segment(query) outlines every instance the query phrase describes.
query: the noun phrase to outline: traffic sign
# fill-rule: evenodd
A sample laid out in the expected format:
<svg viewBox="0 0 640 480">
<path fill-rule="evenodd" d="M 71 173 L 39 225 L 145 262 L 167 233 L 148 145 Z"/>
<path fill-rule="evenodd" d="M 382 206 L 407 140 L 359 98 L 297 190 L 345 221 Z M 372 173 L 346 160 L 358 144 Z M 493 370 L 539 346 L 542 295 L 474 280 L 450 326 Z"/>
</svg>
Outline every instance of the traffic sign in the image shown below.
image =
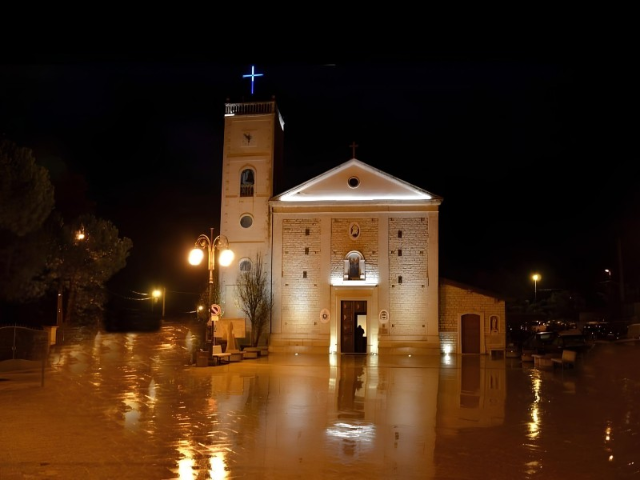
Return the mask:
<svg viewBox="0 0 640 480">
<path fill-rule="evenodd" d="M 214 315 L 220 315 L 221 311 L 221 309 L 220 305 L 216 304 L 212 304 L 210 308 L 211 314 Z"/>
</svg>

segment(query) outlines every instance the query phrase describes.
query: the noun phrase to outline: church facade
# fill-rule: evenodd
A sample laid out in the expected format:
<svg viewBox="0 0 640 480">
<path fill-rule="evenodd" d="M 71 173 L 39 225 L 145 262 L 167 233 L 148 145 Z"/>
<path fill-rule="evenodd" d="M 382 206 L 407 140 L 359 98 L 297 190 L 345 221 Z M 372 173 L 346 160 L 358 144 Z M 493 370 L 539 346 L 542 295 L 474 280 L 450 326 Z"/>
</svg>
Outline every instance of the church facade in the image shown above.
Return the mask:
<svg viewBox="0 0 640 480">
<path fill-rule="evenodd" d="M 235 256 L 234 265 L 216 270 L 220 280 L 223 320 L 236 322 L 244 320 L 246 329 L 251 329 L 236 300 L 235 285 L 239 273 L 252 267 L 257 258 L 261 258 L 269 279 L 273 302 L 270 325 L 264 338 L 272 352 L 394 354 L 486 354 L 505 351 L 505 321 L 504 300 L 464 285 L 439 280 L 439 208 L 443 199 L 354 158 L 287 191 L 282 191 L 284 122 L 275 100 L 265 102 L 225 103 L 225 125 L 223 155 L 220 233 L 228 239 Z"/>
</svg>

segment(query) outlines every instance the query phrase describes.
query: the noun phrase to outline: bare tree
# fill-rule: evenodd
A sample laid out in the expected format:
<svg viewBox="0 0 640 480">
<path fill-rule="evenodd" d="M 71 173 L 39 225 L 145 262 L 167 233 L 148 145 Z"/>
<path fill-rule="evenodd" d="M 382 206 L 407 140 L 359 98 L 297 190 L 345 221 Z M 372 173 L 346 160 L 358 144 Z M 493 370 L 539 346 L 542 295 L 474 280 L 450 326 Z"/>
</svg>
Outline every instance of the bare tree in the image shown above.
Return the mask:
<svg viewBox="0 0 640 480">
<path fill-rule="evenodd" d="M 250 321 L 251 327 L 251 337 L 250 342 L 253 347 L 257 347 L 264 330 L 270 319 L 272 305 L 272 301 L 270 287 L 263 263 L 262 255 L 258 252 L 252 266 L 251 270 L 241 272 L 238 278 L 237 289 L 241 309 Z"/>
</svg>

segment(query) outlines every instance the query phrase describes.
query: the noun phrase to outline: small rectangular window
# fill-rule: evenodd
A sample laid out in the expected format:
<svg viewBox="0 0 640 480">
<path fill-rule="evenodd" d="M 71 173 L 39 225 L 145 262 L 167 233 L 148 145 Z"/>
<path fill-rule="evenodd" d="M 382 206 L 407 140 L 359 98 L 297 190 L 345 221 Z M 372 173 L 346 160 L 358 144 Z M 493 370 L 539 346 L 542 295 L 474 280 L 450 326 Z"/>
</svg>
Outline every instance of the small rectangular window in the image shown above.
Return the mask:
<svg viewBox="0 0 640 480">
<path fill-rule="evenodd" d="M 402 249 L 398 249 L 398 256 L 402 256 Z"/>
<path fill-rule="evenodd" d="M 402 276 L 398 276 L 398 283 L 401 284 L 402 284 L 403 280 Z"/>
<path fill-rule="evenodd" d="M 398 232 L 398 238 L 402 238 L 402 232 L 400 229 Z"/>
<path fill-rule="evenodd" d="M 309 255 L 309 249 L 307 246 L 305 249 L 305 255 Z"/>
<path fill-rule="evenodd" d="M 306 279 L 307 277 L 307 271 L 303 271 L 303 278 Z"/>
<path fill-rule="evenodd" d="M 310 231 L 307 227 L 307 229 L 305 229 L 305 235 L 308 236 L 310 235 Z"/>
</svg>

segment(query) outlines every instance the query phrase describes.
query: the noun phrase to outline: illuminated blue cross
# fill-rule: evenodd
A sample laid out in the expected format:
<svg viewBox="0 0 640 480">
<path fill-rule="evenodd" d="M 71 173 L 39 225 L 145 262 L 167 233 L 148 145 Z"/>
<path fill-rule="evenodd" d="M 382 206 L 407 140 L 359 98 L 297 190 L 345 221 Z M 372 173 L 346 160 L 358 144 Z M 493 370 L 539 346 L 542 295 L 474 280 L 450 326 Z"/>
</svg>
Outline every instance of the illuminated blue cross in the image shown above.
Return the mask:
<svg viewBox="0 0 640 480">
<path fill-rule="evenodd" d="M 243 75 L 243 78 L 251 78 L 251 92 L 252 96 L 254 92 L 254 83 L 255 77 L 259 77 L 264 75 L 262 73 L 256 74 L 255 72 L 255 68 L 253 65 L 251 68 L 251 74 L 247 74 Z"/>
</svg>

